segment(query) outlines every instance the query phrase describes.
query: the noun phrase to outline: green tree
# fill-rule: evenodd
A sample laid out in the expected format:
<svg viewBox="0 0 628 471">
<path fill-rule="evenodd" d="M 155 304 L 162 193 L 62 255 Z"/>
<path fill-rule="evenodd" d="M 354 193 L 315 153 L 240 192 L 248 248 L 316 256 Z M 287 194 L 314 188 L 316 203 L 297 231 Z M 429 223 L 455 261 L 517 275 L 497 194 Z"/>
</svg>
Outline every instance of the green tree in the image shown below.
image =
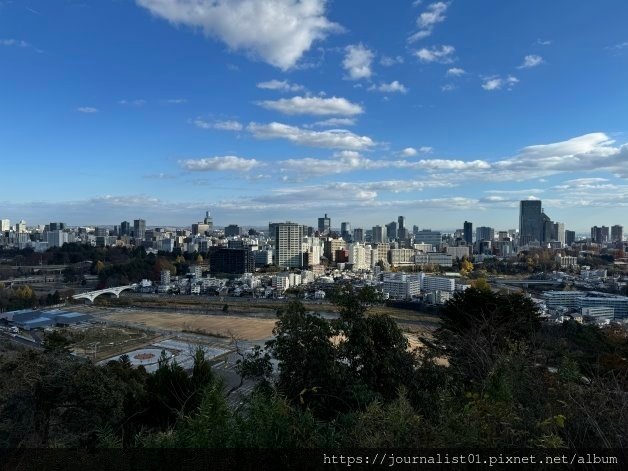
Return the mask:
<svg viewBox="0 0 628 471">
<path fill-rule="evenodd" d="M 488 374 L 500 354 L 508 349 L 511 341 L 528 340 L 541 328 L 538 309 L 530 299 L 518 294 L 500 294 L 487 290 L 471 288 L 461 293 L 457 293 L 441 310 L 442 326 L 436 333 L 436 337 L 442 348 L 441 353 L 447 356 L 453 369 L 469 380 L 480 380 Z"/>
</svg>

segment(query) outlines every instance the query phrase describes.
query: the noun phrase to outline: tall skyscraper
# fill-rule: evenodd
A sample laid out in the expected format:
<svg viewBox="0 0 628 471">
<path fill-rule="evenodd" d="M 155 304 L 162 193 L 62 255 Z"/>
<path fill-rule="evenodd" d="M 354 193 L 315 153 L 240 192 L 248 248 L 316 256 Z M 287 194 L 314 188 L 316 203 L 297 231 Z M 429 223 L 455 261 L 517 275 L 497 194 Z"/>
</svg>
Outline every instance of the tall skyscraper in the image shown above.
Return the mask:
<svg viewBox="0 0 628 471">
<path fill-rule="evenodd" d="M 566 230 L 565 233 L 565 243 L 567 246 L 571 246 L 575 241 L 575 231 Z"/>
<path fill-rule="evenodd" d="M 386 225 L 387 234 L 387 238 L 390 240 L 394 240 L 396 239 L 398 234 L 397 233 L 398 231 L 397 222 L 393 221 Z"/>
<path fill-rule="evenodd" d="M 398 228 L 399 230 L 404 229 L 406 228 L 405 223 L 406 223 L 406 219 L 405 216 L 399 216 L 398 219 Z"/>
<path fill-rule="evenodd" d="M 341 225 L 341 236 L 345 241 L 349 241 L 351 238 L 351 224 L 348 222 L 342 222 Z"/>
<path fill-rule="evenodd" d="M 565 227 L 564 223 L 553 223 L 552 240 L 560 242 L 565 245 Z"/>
<path fill-rule="evenodd" d="M 331 228 L 331 221 L 327 214 L 325 214 L 323 218 L 318 218 L 318 232 L 321 234 L 327 234 L 330 232 Z"/>
<path fill-rule="evenodd" d="M 382 243 L 385 241 L 386 237 L 385 228 L 379 225 L 377 225 L 372 228 L 372 234 L 371 238 L 372 243 L 378 243 L 376 244 Z"/>
<path fill-rule="evenodd" d="M 593 243 L 601 244 L 604 243 L 609 242 L 610 238 L 610 232 L 608 226 L 597 227 L 599 226 L 593 226 L 591 229 L 591 239 Z"/>
<path fill-rule="evenodd" d="M 363 243 L 365 239 L 365 235 L 364 230 L 363 228 L 355 228 L 353 231 L 353 240 L 354 242 Z"/>
<path fill-rule="evenodd" d="M 519 233 L 519 244 L 523 246 L 535 241 L 542 242 L 543 236 L 542 202 L 539 200 L 525 200 L 520 202 Z"/>
<path fill-rule="evenodd" d="M 275 224 L 275 242 L 276 266 L 283 268 L 299 268 L 303 266 L 303 253 L 302 249 L 303 231 L 303 226 L 295 223 L 288 222 Z"/>
<path fill-rule="evenodd" d="M 133 235 L 135 239 L 143 239 L 145 238 L 146 228 L 146 221 L 142 219 L 137 219 L 139 220 L 134 220 L 134 224 Z"/>
<path fill-rule="evenodd" d="M 11 227 L 10 220 L 8 219 L 2 219 L 0 222 L 0 230 L 1 232 L 5 232 L 10 231 Z"/>
<path fill-rule="evenodd" d="M 473 225 L 471 222 L 465 221 L 463 230 L 464 232 L 464 240 L 468 246 L 473 244 Z"/>
<path fill-rule="evenodd" d="M 623 241 L 623 226 L 619 225 L 613 225 L 611 228 L 611 241 L 614 242 L 619 242 Z"/>
<path fill-rule="evenodd" d="M 124 221 L 120 223 L 119 234 L 121 236 L 127 236 L 131 235 L 131 226 L 129 222 L 128 221 Z"/>
</svg>

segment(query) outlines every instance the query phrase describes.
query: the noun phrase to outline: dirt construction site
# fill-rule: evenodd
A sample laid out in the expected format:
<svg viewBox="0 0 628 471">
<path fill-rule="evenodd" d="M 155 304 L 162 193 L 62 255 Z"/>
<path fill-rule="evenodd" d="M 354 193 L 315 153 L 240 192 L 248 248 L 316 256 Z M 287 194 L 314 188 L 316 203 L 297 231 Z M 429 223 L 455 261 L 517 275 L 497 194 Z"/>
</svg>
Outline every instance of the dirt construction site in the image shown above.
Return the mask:
<svg viewBox="0 0 628 471">
<path fill-rule="evenodd" d="M 133 325 L 141 326 L 164 331 L 193 333 L 217 337 L 229 338 L 233 336 L 239 339 L 252 341 L 261 340 L 271 337 L 275 323 L 274 319 L 265 319 L 215 315 L 190 314 L 140 311 L 133 311 L 115 312 L 106 316 L 106 320 Z"/>
</svg>

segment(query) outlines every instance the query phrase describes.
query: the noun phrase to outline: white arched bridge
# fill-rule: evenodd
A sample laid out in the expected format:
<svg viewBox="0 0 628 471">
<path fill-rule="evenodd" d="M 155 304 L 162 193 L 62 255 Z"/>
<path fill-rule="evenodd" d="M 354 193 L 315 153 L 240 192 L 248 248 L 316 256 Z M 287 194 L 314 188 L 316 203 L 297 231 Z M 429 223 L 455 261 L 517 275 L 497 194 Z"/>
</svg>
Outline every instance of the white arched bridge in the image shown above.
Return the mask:
<svg viewBox="0 0 628 471">
<path fill-rule="evenodd" d="M 94 291 L 82 293 L 71 297 L 76 300 L 82 299 L 86 299 L 93 303 L 94 299 L 101 295 L 107 294 L 111 294 L 118 298 L 123 291 L 128 290 L 135 290 L 137 286 L 137 284 L 130 285 L 108 288 L 101 290 Z"/>
</svg>

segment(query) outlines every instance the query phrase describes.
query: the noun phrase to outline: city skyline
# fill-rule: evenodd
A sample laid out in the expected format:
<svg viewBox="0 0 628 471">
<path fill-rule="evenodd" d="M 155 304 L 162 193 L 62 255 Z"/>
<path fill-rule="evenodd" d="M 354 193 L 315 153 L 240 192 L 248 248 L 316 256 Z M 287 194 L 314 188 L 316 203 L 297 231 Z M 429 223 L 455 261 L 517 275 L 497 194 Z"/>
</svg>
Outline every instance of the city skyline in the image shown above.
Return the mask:
<svg viewBox="0 0 628 471">
<path fill-rule="evenodd" d="M 405 2 L 393 8 L 377 2 L 363 2 L 358 16 L 353 5 L 338 1 L 309 0 L 299 3 L 292 0 L 215 2 L 200 0 L 204 14 L 190 15 L 190 1 L 144 0 L 117 2 L 32 0 L 28 2 L 0 2 L 0 61 L 3 71 L 3 104 L 0 115 L 7 125 L 0 128 L 3 183 L 0 217 L 32 224 L 58 220 L 74 225 L 112 225 L 141 218 L 149 225 L 189 226 L 209 209 L 218 225 L 266 226 L 269 221 L 293 220 L 315 226 L 317 218 L 328 212 L 336 229 L 346 220 L 355 228 L 387 223 L 405 214 L 409 226 L 455 231 L 468 219 L 476 227 L 517 228 L 519 200 L 539 198 L 551 218 L 582 234 L 594 226 L 627 225 L 628 187 L 625 101 L 628 90 L 628 39 L 622 21 L 628 13 L 626 2 L 608 1 L 603 9 L 590 2 L 530 2 L 515 7 L 494 0 L 478 4 L 467 2 Z M 258 18 L 266 18 L 272 33 L 260 34 Z M 265 8 L 271 4 L 284 14 L 283 24 Z"/>
</svg>

